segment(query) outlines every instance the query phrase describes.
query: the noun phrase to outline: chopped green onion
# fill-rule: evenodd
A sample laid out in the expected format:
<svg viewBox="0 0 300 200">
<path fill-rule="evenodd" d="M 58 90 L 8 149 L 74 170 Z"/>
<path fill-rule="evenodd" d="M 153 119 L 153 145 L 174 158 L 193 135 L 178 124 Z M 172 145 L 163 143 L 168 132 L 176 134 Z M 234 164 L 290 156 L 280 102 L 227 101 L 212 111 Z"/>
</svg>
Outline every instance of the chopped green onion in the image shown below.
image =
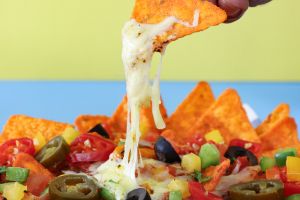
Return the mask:
<svg viewBox="0 0 300 200">
<path fill-rule="evenodd" d="M 208 177 L 203 176 L 201 172 L 197 170 L 195 170 L 194 173 L 194 177 L 198 182 L 203 183 L 210 181 L 212 178 L 211 176 L 206 176 Z"/>
</svg>

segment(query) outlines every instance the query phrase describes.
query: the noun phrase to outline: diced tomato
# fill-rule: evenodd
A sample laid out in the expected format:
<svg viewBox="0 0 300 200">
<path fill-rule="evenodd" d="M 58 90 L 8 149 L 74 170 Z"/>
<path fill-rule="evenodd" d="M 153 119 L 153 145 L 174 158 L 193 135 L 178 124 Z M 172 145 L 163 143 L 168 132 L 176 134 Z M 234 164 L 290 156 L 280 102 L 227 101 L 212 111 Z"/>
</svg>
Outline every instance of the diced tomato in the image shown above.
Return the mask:
<svg viewBox="0 0 300 200">
<path fill-rule="evenodd" d="M 191 181 L 190 183 L 189 181 L 189 190 L 191 195 L 190 200 L 222 200 L 222 198 L 212 194 L 204 190 L 204 189 L 200 183 L 198 182 Z"/>
<path fill-rule="evenodd" d="M 282 181 L 283 182 L 287 182 L 287 168 L 286 167 L 282 167 L 280 168 L 279 169 L 280 173 L 280 177 Z"/>
<path fill-rule="evenodd" d="M 15 160 L 13 164 L 14 167 L 19 167 L 26 168 L 30 170 L 28 178 L 25 184 L 27 186 L 29 193 L 30 191 L 33 195 L 38 196 L 48 187 L 48 184 L 54 177 L 49 170 L 48 170 L 31 156 L 31 155 L 24 153 L 19 153 L 18 155 L 17 153 Z"/>
<path fill-rule="evenodd" d="M 237 157 L 237 159 L 233 162 L 235 163 L 231 164 L 229 170 L 228 168 L 228 173 L 232 173 L 233 171 L 237 173 L 238 172 L 239 172 L 246 167 L 249 166 L 249 162 L 246 156 L 242 156 L 244 157 Z"/>
<path fill-rule="evenodd" d="M 280 173 L 280 171 L 278 167 L 272 167 L 274 168 L 270 168 L 266 170 L 266 179 L 271 180 L 281 180 Z"/>
<path fill-rule="evenodd" d="M 261 144 L 253 142 L 251 142 L 239 139 L 234 139 L 230 142 L 229 146 L 239 146 L 244 148 L 250 151 L 255 154 L 258 154 L 261 150 Z"/>
<path fill-rule="evenodd" d="M 291 196 L 289 195 L 300 194 L 300 182 L 296 182 L 294 183 L 284 183 L 284 193 L 286 197 Z"/>
<path fill-rule="evenodd" d="M 176 175 L 176 171 L 177 169 L 173 166 L 169 165 L 167 166 L 169 174 L 175 177 Z"/>
<path fill-rule="evenodd" d="M 282 168 L 276 167 L 272 167 L 274 168 L 267 169 L 266 172 L 266 179 L 271 180 L 275 180 L 273 179 L 281 180 L 283 182 L 287 182 L 287 180 L 286 167 L 280 167 Z"/>
<path fill-rule="evenodd" d="M 15 139 L 9 140 L 4 143 L 0 146 L 0 165 L 11 166 L 17 154 L 22 152 L 25 153 L 32 155 L 36 154 L 35 153 L 35 150 L 33 142 L 33 140 L 28 138 L 21 138 L 19 139 Z"/>
<path fill-rule="evenodd" d="M 116 146 L 115 145 L 112 141 L 106 139 L 98 135 L 90 134 L 82 134 L 78 137 L 71 143 L 70 150 L 69 158 L 72 163 L 97 162 L 95 161 L 106 161 L 109 157 L 110 153 L 112 153 Z"/>
</svg>

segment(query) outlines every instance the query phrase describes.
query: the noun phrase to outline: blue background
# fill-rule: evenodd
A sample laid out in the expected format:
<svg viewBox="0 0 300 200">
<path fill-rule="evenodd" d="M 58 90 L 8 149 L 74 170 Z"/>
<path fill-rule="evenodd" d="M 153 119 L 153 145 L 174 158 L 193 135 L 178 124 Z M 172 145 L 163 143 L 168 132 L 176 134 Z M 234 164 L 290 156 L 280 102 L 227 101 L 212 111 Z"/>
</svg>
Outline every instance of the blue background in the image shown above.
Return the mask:
<svg viewBox="0 0 300 200">
<path fill-rule="evenodd" d="M 81 114 L 100 114 L 111 115 L 114 111 L 122 99 L 125 93 L 125 82 L 77 81 L 65 81 L 60 82 L 56 81 L 0 81 L 0 126 L 2 127 L 10 115 L 17 114 L 22 114 L 65 122 L 73 123 L 76 117 Z M 212 82 L 211 85 L 216 96 L 217 96 L 226 88 L 232 88 L 237 89 L 244 103 L 249 104 L 256 112 L 262 120 L 280 103 L 284 102 L 290 104 L 291 110 L 291 115 L 296 118 L 298 124 L 300 124 L 300 83 L 259 83 L 245 82 L 241 83 L 235 82 Z M 175 109 L 196 84 L 195 82 L 162 82 L 161 87 L 161 92 L 169 114 Z"/>
</svg>

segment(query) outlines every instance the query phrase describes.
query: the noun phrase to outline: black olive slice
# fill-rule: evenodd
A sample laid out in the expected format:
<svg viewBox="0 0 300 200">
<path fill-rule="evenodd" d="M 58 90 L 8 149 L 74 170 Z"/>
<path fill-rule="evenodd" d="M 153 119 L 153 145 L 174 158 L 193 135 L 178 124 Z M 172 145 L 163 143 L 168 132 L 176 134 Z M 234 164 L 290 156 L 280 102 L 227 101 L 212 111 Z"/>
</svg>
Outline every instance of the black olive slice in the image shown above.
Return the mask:
<svg viewBox="0 0 300 200">
<path fill-rule="evenodd" d="M 142 188 L 139 188 L 135 189 L 131 191 L 127 194 L 126 200 L 151 200 L 151 198 L 149 194 L 146 189 Z"/>
<path fill-rule="evenodd" d="M 232 164 L 236 159 L 238 157 L 246 156 L 251 166 L 259 165 L 258 164 L 258 160 L 256 156 L 250 151 L 242 147 L 236 146 L 230 146 L 227 150 L 224 155 L 226 158 L 230 159 L 230 160 Z"/>
<path fill-rule="evenodd" d="M 160 137 L 156 142 L 154 146 L 156 157 L 157 155 L 158 160 L 162 161 L 163 162 L 170 163 L 181 162 L 181 160 L 179 156 L 172 146 L 164 137 Z"/>
<path fill-rule="evenodd" d="M 106 130 L 105 130 L 101 124 L 97 124 L 97 125 L 93 127 L 93 128 L 88 131 L 88 133 L 96 132 L 97 133 L 102 136 L 106 138 L 109 138 L 109 135 Z"/>
</svg>

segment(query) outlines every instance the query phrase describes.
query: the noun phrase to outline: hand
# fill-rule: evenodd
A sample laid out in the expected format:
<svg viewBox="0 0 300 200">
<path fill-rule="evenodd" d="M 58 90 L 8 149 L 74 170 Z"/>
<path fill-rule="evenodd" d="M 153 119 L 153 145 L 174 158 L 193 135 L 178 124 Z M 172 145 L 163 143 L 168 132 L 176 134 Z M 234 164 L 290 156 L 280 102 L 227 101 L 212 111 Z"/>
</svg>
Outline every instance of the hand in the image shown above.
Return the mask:
<svg viewBox="0 0 300 200">
<path fill-rule="evenodd" d="M 250 5 L 250 7 L 254 7 L 260 5 L 270 2 L 272 0 L 208 0 L 221 8 L 226 11 L 228 17 L 225 23 L 230 23 L 235 21 L 239 19 L 245 12 L 248 8 Z"/>
</svg>

